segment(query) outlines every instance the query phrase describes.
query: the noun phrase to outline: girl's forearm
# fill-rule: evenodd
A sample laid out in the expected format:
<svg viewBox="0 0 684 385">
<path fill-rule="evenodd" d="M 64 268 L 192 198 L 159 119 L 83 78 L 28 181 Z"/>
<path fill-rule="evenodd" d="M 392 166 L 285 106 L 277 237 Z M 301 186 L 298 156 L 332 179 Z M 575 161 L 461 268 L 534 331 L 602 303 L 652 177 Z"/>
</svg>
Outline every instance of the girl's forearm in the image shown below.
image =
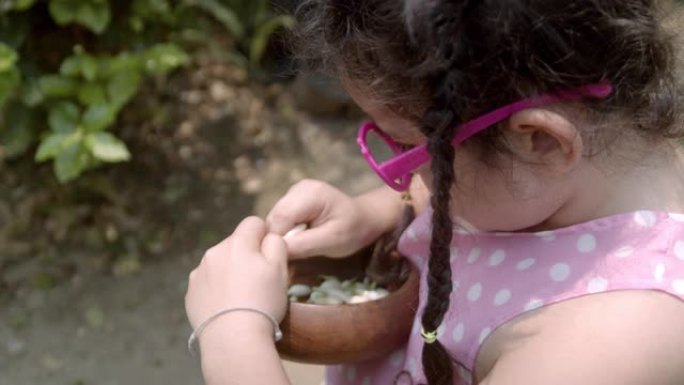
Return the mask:
<svg viewBox="0 0 684 385">
<path fill-rule="evenodd" d="M 200 343 L 202 362 L 202 370 L 206 385 L 291 385 L 287 377 L 275 347 L 273 336 L 273 326 L 268 320 L 257 314 L 242 313 L 240 314 L 228 314 L 222 318 L 218 319 L 203 332 Z"/>
</svg>

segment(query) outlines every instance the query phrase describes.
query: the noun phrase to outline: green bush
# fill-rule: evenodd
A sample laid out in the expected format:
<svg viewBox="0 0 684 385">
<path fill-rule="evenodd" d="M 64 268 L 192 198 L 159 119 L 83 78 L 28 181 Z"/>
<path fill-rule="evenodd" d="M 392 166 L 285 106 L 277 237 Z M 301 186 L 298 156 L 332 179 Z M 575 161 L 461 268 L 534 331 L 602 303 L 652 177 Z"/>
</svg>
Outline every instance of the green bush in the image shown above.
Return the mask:
<svg viewBox="0 0 684 385">
<path fill-rule="evenodd" d="M 220 0 L 135 0 L 111 2 L 107 0 L 0 0 L 0 149 L 3 157 L 10 159 L 24 154 L 38 144 L 34 157 L 37 162 L 52 161 L 55 174 L 60 182 L 68 182 L 100 164 L 127 161 L 131 156 L 125 144 L 112 131 L 119 113 L 139 91 L 145 78 L 164 75 L 191 62 L 190 50 L 203 47 L 225 52 L 227 57 L 250 69 L 258 68 L 270 37 L 278 28 L 291 26 L 293 20 L 288 16 L 274 14 L 266 1 Z M 218 25 L 236 42 L 232 47 L 217 46 L 213 39 Z"/>
</svg>

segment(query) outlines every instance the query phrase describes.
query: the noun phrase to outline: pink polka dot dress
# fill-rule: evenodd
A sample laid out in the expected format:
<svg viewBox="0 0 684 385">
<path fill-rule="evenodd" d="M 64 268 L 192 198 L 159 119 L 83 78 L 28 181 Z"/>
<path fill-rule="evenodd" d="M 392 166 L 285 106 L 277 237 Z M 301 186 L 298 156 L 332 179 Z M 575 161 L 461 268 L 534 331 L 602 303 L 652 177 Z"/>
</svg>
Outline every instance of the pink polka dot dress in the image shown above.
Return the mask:
<svg viewBox="0 0 684 385">
<path fill-rule="evenodd" d="M 453 279 L 450 307 L 438 331 L 438 338 L 453 358 L 465 366 L 456 370 L 456 384 L 470 384 L 479 348 L 492 331 L 517 316 L 546 305 L 581 296 L 616 290 L 660 290 L 684 300 L 684 214 L 640 211 L 611 216 L 552 231 L 536 233 L 471 233 L 455 228 L 451 251 L 451 264 Z M 421 362 L 422 339 L 420 335 L 420 319 L 417 318 L 407 344 L 388 356 L 378 360 L 348 365 L 328 366 L 326 373 L 326 385 L 345 385 L 426 384 Z M 399 247 L 421 273 L 420 304 L 417 315 L 421 314 L 427 298 L 426 274 L 429 251 L 431 209 L 426 209 L 402 235 Z"/>
</svg>

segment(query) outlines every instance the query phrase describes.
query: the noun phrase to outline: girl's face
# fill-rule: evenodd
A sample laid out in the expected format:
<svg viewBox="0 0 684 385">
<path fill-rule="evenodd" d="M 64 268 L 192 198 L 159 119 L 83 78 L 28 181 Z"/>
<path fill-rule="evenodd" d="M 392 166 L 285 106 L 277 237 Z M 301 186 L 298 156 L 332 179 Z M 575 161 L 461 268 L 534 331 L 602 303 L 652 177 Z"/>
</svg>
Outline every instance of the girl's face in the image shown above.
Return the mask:
<svg viewBox="0 0 684 385">
<path fill-rule="evenodd" d="M 476 157 L 476 152 L 466 144 L 457 148 L 454 165 L 456 181 L 451 190 L 451 216 L 453 221 L 471 230 L 488 231 L 510 231 L 539 230 L 544 229 L 544 222 L 562 207 L 569 195 L 569 189 L 564 187 L 562 182 L 545 173 L 540 173 L 530 164 L 506 158 L 499 162 L 497 167 L 488 166 Z M 399 143 L 410 145 L 418 145 L 427 141 L 414 122 L 401 117 L 382 104 L 374 101 L 347 84 L 347 90 L 355 101 L 373 120 L 380 129 Z M 433 187 L 429 163 L 415 171 L 429 190 Z"/>
</svg>

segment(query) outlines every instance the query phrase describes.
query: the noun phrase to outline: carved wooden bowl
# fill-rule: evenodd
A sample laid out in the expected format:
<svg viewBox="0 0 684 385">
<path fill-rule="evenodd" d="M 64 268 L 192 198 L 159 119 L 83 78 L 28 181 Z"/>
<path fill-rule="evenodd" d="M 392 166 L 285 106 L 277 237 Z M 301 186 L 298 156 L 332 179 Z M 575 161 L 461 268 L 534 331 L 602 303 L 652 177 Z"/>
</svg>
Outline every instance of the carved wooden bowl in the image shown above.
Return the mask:
<svg viewBox="0 0 684 385">
<path fill-rule="evenodd" d="M 386 285 L 391 294 L 381 299 L 360 304 L 328 305 L 319 305 L 303 303 L 290 303 L 288 311 L 281 325 L 284 337 L 276 346 L 282 358 L 293 361 L 315 364 L 336 364 L 360 362 L 385 356 L 406 343 L 410 334 L 418 302 L 419 276 L 412 266 L 406 280 L 396 285 Z M 333 275 L 343 280 L 353 278 L 362 279 L 369 259 L 367 253 L 343 259 L 315 258 L 290 262 L 290 283 L 317 284 L 319 275 Z"/>
</svg>

